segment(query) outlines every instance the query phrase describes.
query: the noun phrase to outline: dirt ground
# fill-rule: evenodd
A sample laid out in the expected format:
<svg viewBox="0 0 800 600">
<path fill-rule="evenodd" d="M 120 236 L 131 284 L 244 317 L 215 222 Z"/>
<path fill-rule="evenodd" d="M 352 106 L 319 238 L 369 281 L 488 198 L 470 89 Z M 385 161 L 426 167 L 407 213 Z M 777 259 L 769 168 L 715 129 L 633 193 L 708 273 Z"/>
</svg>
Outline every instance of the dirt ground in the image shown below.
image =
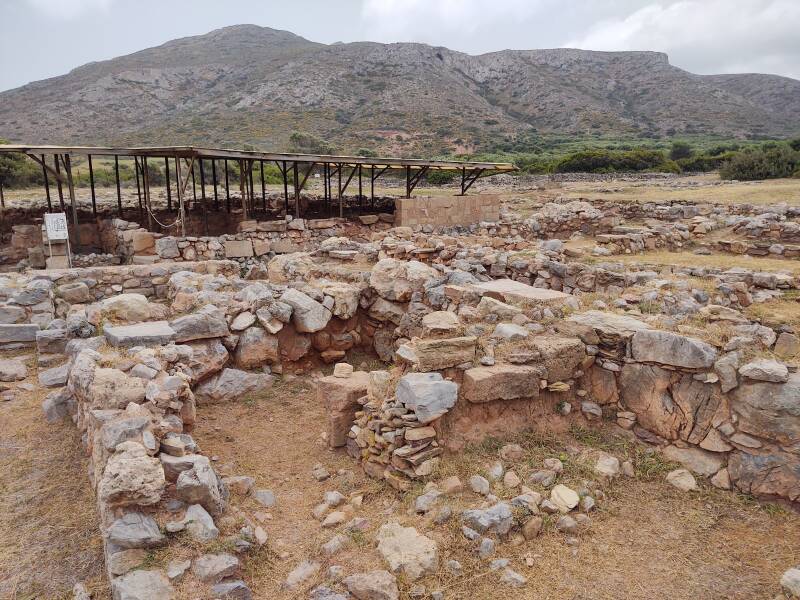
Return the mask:
<svg viewBox="0 0 800 600">
<path fill-rule="evenodd" d="M 47 393 L 37 388 L 33 391 L 19 390 L 17 398 L 10 401 L 0 401 L 0 598 L 16 599 L 70 598 L 74 582 L 84 581 L 90 589 L 102 594 L 107 591 L 101 539 L 94 497 L 87 476 L 88 462 L 83 452 L 79 433 L 71 422 L 66 421 L 50 426 L 44 421 L 40 403 Z M 35 361 L 32 352 L 28 360 L 29 376 L 27 381 L 2 385 L 15 388 L 21 383 L 36 383 Z M 3 353 L 0 358 L 9 358 L 9 354 Z"/>
<path fill-rule="evenodd" d="M 800 514 L 703 485 L 700 492 L 683 494 L 662 481 L 671 466 L 614 435 L 580 430 L 555 438 L 530 433 L 512 438 L 526 449 L 526 457 L 511 466 L 523 479 L 540 467 L 543 458 L 557 456 L 565 462 L 562 482 L 583 486 L 592 478 L 584 463 L 567 453 L 567 447 L 601 448 L 634 462 L 638 476 L 602 488 L 607 497 L 592 514 L 591 526 L 579 534 L 579 544 L 571 548 L 549 520 L 541 536 L 523 545 L 498 544 L 497 557 L 510 558 L 512 568 L 529 578 L 527 586 L 519 590 L 498 586 L 498 574 L 476 557 L 474 547 L 461 534 L 457 516 L 444 526 L 408 512 L 421 486 L 404 495 L 365 477 L 343 450 L 329 451 L 322 437 L 326 417 L 309 378 L 278 382 L 268 393 L 229 404 L 201 407 L 195 437 L 223 474 L 249 474 L 257 479 L 256 487 L 274 490 L 278 506 L 268 511 L 250 498 L 235 498 L 230 513 L 218 521 L 222 539 L 196 551 L 231 550 L 224 538 L 237 532 L 247 518 L 261 524 L 270 536 L 267 545 L 245 557 L 244 575 L 257 598 L 305 598 L 310 587 L 324 582 L 328 565 L 339 564 L 349 573 L 384 567 L 372 541 L 379 526 L 392 519 L 413 526 L 439 542 L 441 569 L 420 581 L 429 593 L 441 589 L 449 599 L 485 598 L 636 599 L 661 597 L 731 599 L 774 598 L 781 572 L 800 561 Z M 0 598 L 66 598 L 75 581 L 86 581 L 98 599 L 109 598 L 103 578 L 101 539 L 79 437 L 70 421 L 48 427 L 40 411 L 43 391 L 21 392 L 17 399 L 0 403 Z M 368 519 L 367 530 L 353 534 L 349 546 L 329 561 L 320 556 L 319 547 L 337 532 L 323 529 L 310 512 L 329 489 L 364 500 L 352 515 Z M 457 456 L 449 456 L 434 480 L 456 473 L 464 482 L 494 457 L 502 441 L 490 440 Z M 319 574 L 296 591 L 281 589 L 287 574 L 304 558 L 321 561 Z M 480 499 L 469 491 L 445 501 L 457 515 L 461 509 L 479 505 Z M 179 589 L 179 598 L 207 598 L 207 590 L 187 579 Z M 324 464 L 333 477 L 318 483 L 310 473 L 316 464 Z M 149 564 L 163 566 L 177 555 L 162 551 L 151 554 Z M 462 562 L 464 574 L 454 578 L 443 565 L 449 558 Z M 411 584 L 400 579 L 402 597 L 407 597 Z M 501 499 L 515 496 L 511 490 L 495 489 Z"/>
<path fill-rule="evenodd" d="M 780 573 L 800 560 L 800 516 L 775 505 L 760 504 L 737 494 L 718 491 L 704 484 L 700 492 L 688 494 L 677 491 L 662 479 L 674 465 L 664 463 L 621 438 L 579 430 L 567 437 L 551 438 L 532 434 L 514 437 L 526 450 L 526 457 L 513 467 L 523 478 L 539 468 L 544 457 L 559 456 L 565 463 L 564 483 L 582 485 L 592 476 L 584 464 L 568 455 L 565 447 L 602 448 L 633 460 L 638 474 L 604 489 L 609 498 L 600 504 L 574 553 L 550 522 L 537 540 L 515 547 L 509 543 L 498 544 L 497 557 L 511 558 L 511 566 L 528 578 L 528 585 L 520 590 L 498 587 L 498 575 L 476 557 L 474 547 L 462 536 L 457 516 L 444 526 L 433 525 L 430 518 L 408 514 L 419 488 L 404 494 L 364 477 L 342 450 L 330 451 L 323 442 L 324 412 L 307 381 L 279 385 L 269 394 L 230 405 L 201 408 L 197 437 L 207 453 L 218 457 L 218 466 L 233 473 L 254 475 L 258 486 L 274 490 L 279 502 L 264 525 L 270 536 L 269 549 L 247 559 L 245 574 L 257 598 L 305 598 L 310 587 L 325 582 L 325 570 L 333 563 L 344 567 L 346 574 L 383 567 L 372 540 L 379 526 L 392 519 L 415 527 L 439 542 L 441 568 L 437 574 L 420 580 L 429 593 L 440 589 L 451 599 L 481 598 L 632 599 L 667 597 L 676 599 L 719 598 L 739 599 L 770 598 L 779 592 Z M 368 518 L 369 529 L 354 536 L 348 549 L 328 560 L 319 556 L 319 547 L 336 532 L 323 529 L 310 512 L 329 490 L 363 496 L 363 504 L 353 515 Z M 501 442 L 491 440 L 458 456 L 449 456 L 434 480 L 456 473 L 465 482 L 494 457 Z M 317 577 L 297 591 L 282 590 L 281 583 L 300 560 L 319 559 L 322 565 Z M 458 514 L 461 509 L 479 505 L 478 496 L 466 492 L 445 502 Z M 323 464 L 334 476 L 320 483 L 310 475 L 314 464 Z M 451 558 L 463 563 L 464 574 L 456 579 L 443 566 Z M 239 505 L 247 515 L 265 511 L 247 499 Z M 501 498 L 517 495 L 510 490 L 496 490 Z M 406 597 L 411 585 L 401 580 L 402 597 Z M 191 590 L 183 590 L 187 599 L 193 597 Z"/>
</svg>

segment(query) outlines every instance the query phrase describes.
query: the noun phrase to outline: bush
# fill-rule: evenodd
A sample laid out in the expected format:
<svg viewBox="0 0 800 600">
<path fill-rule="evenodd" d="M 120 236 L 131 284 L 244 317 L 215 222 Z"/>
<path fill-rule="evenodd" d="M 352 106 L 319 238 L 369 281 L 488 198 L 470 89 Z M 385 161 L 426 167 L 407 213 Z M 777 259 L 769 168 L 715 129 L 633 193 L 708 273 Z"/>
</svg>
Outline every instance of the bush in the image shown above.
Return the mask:
<svg viewBox="0 0 800 600">
<path fill-rule="evenodd" d="M 614 172 L 659 171 L 678 172 L 679 168 L 676 163 L 667 160 L 662 152 L 648 149 L 638 149 L 629 151 L 589 150 L 576 152 L 561 159 L 555 165 L 555 172 L 586 172 L 599 173 Z"/>
<path fill-rule="evenodd" d="M 441 185 L 451 183 L 457 176 L 457 171 L 439 170 L 429 170 L 425 176 L 427 183 L 434 185 Z"/>
<path fill-rule="evenodd" d="M 681 141 L 676 141 L 672 143 L 669 155 L 670 159 L 677 161 L 683 159 L 689 159 L 694 155 L 694 151 L 689 143 Z"/>
<path fill-rule="evenodd" d="M 324 140 L 312 134 L 308 133 L 295 131 L 290 135 L 290 142 L 292 151 L 300 153 L 323 154 L 333 154 L 335 151 L 334 147 Z"/>
<path fill-rule="evenodd" d="M 791 149 L 795 151 L 800 151 L 800 138 L 791 139 L 788 143 Z"/>
<path fill-rule="evenodd" d="M 796 176 L 800 171 L 800 152 L 792 149 L 789 144 L 763 146 L 736 153 L 732 158 L 724 163 L 720 169 L 720 176 L 724 179 L 749 180 L 756 180 Z"/>
</svg>

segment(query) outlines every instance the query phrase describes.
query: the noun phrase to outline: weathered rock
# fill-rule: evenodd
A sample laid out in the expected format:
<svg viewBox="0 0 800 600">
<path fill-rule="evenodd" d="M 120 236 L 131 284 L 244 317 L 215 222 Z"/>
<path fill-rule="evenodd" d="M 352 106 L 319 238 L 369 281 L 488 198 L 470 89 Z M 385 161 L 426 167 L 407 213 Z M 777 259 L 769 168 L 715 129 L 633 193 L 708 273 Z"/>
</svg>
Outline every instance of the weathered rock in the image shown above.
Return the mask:
<svg viewBox="0 0 800 600">
<path fill-rule="evenodd" d="M 539 395 L 539 382 L 544 373 L 541 367 L 520 365 L 499 364 L 493 366 L 472 368 L 465 371 L 462 392 L 464 398 L 471 402 L 476 403 L 488 402 L 498 400 L 511 400 L 521 398 L 536 399 Z"/>
<path fill-rule="evenodd" d="M 580 499 L 577 493 L 570 488 L 562 484 L 554 486 L 550 494 L 550 501 L 563 513 L 567 513 L 578 505 Z"/>
<path fill-rule="evenodd" d="M 137 512 L 129 512 L 112 522 L 105 533 L 107 540 L 120 548 L 152 548 L 163 545 L 166 541 L 153 517 Z"/>
<path fill-rule="evenodd" d="M 401 346 L 396 352 L 396 356 L 414 365 L 415 369 L 424 372 L 439 370 L 465 363 L 471 363 L 475 360 L 476 343 L 477 339 L 471 335 L 463 337 L 439 339 L 417 339 Z"/>
<path fill-rule="evenodd" d="M 253 373 L 236 369 L 226 368 L 220 373 L 201 383 L 195 390 L 195 396 L 198 402 L 209 403 L 215 403 L 233 401 L 247 395 L 263 391 L 271 387 L 273 380 L 272 376 L 260 373 Z"/>
<path fill-rule="evenodd" d="M 728 464 L 728 471 L 731 480 L 740 491 L 757 497 L 768 498 L 779 498 L 795 502 L 800 501 L 800 457 L 796 454 L 774 450 L 766 455 L 757 455 L 739 451 L 735 451 L 730 454 Z"/>
<path fill-rule="evenodd" d="M 115 506 L 137 505 L 146 506 L 156 504 L 160 501 L 166 483 L 163 469 L 159 460 L 148 456 L 146 449 L 140 444 L 129 440 L 117 446 L 116 451 L 109 459 L 98 486 L 98 495 L 101 500 Z"/>
<path fill-rule="evenodd" d="M 500 502 L 489 508 L 485 509 L 473 509 L 467 510 L 462 513 L 462 520 L 471 528 L 481 533 L 485 533 L 489 531 L 493 531 L 501 536 L 506 535 L 510 530 L 513 524 L 513 517 L 510 506 L 504 502 Z"/>
<path fill-rule="evenodd" d="M 188 345 L 192 351 L 192 355 L 185 362 L 193 382 L 199 382 L 221 371 L 229 359 L 229 353 L 220 340 L 210 340 L 190 342 Z"/>
<path fill-rule="evenodd" d="M 135 570 L 112 580 L 111 584 L 113 600 L 151 600 L 156 599 L 171 600 L 174 596 L 174 591 L 168 580 L 161 571 L 153 570 Z"/>
<path fill-rule="evenodd" d="M 793 373 L 785 383 L 753 382 L 745 382 L 730 394 L 732 410 L 739 415 L 738 428 L 745 433 L 776 441 L 777 443 L 787 445 L 795 443 L 800 437 L 800 377 L 800 373 Z"/>
<path fill-rule="evenodd" d="M 692 447 L 686 448 L 681 448 L 674 446 L 668 446 L 663 449 L 664 456 L 669 460 L 680 463 L 693 472 L 708 477 L 712 476 L 722 468 L 724 464 L 724 458 L 717 453 L 710 452 L 697 448 Z"/>
<path fill-rule="evenodd" d="M 378 570 L 365 573 L 359 573 L 346 577 L 342 582 L 351 594 L 358 600 L 399 600 L 399 591 L 395 577 L 387 571 L 383 570 Z"/>
<path fill-rule="evenodd" d="M 173 340 L 175 336 L 175 332 L 167 321 L 154 321 L 130 325 L 110 326 L 104 327 L 103 332 L 109 344 L 115 347 L 129 347 L 142 345 L 147 346 L 163 345 Z"/>
<path fill-rule="evenodd" d="M 179 343 L 204 339 L 223 337 L 230 333 L 226 320 L 222 311 L 211 305 L 207 305 L 198 312 L 178 318 L 170 322 L 170 325 L 175 332 L 174 340 Z"/>
<path fill-rule="evenodd" d="M 651 362 L 689 369 L 699 369 L 710 368 L 716 360 L 716 350 L 708 344 L 699 340 L 666 331 L 652 330 L 637 331 L 633 336 L 631 342 L 631 350 L 634 360 L 641 362 Z"/>
<path fill-rule="evenodd" d="M 775 360 L 765 359 L 757 359 L 746 364 L 739 368 L 739 374 L 751 380 L 779 383 L 788 381 L 789 373 L 787 367 L 782 363 Z"/>
<path fill-rule="evenodd" d="M 192 572 L 199 580 L 205 583 L 216 583 L 226 578 L 235 575 L 239 568 L 239 561 L 235 556 L 225 553 L 217 554 L 206 554 L 199 557 L 194 560 L 192 566 Z"/>
<path fill-rule="evenodd" d="M 240 580 L 228 581 L 216 584 L 212 586 L 211 591 L 215 599 L 224 600 L 252 600 L 253 596 L 251 591 L 244 581 Z"/>
<path fill-rule="evenodd" d="M 227 505 L 229 493 L 227 488 L 214 471 L 206 457 L 198 456 L 194 461 L 193 467 L 180 473 L 176 482 L 176 497 L 190 504 L 200 504 L 212 515 L 218 515 L 224 512 Z"/>
<path fill-rule="evenodd" d="M 371 270 L 370 279 L 370 286 L 375 289 L 379 296 L 388 300 L 398 302 L 408 302 L 411 298 L 412 293 L 416 291 L 422 291 L 425 283 L 430 279 L 438 277 L 439 273 L 434 269 L 417 261 L 408 261 L 389 258 L 378 261 Z"/>
<path fill-rule="evenodd" d="M 280 300 L 293 308 L 292 319 L 295 326 L 296 330 L 300 332 L 311 333 L 324 329 L 330 320 L 332 315 L 331 311 L 321 304 L 299 291 L 293 288 L 289 288 L 281 295 Z"/>
<path fill-rule="evenodd" d="M 0 359 L 0 382 L 10 382 L 24 380 L 27 376 L 27 368 L 23 362 L 17 359 Z"/>
<path fill-rule="evenodd" d="M 151 318 L 152 314 L 151 305 L 147 298 L 144 295 L 135 293 L 124 293 L 104 299 L 99 304 L 99 308 L 102 315 L 111 319 L 125 322 L 134 323 L 141 322 Z"/>
<path fill-rule="evenodd" d="M 274 364 L 279 361 L 279 342 L 276 336 L 269 334 L 259 327 L 250 327 L 240 335 L 236 350 L 235 359 L 237 365 L 245 369 L 250 369 L 260 367 L 266 364 Z"/>
<path fill-rule="evenodd" d="M 378 551 L 394 573 L 402 573 L 408 581 L 413 581 L 425 575 L 435 573 L 438 567 L 438 549 L 436 543 L 429 538 L 420 534 L 414 527 L 404 527 L 397 523 L 389 523 L 382 526 L 376 536 Z"/>
<path fill-rule="evenodd" d="M 697 489 L 697 484 L 693 475 L 687 469 L 677 469 L 670 472 L 666 476 L 666 481 L 678 489 L 685 492 L 695 490 Z"/>
<path fill-rule="evenodd" d="M 326 406 L 328 418 L 328 444 L 332 447 L 339 447 L 345 445 L 347 438 L 347 434 L 354 420 L 356 410 L 360 409 L 358 399 L 366 395 L 369 382 L 369 373 L 362 371 L 355 371 L 347 378 L 330 376 L 319 379 L 317 390 L 317 400 Z"/>
<path fill-rule="evenodd" d="M 219 531 L 214 522 L 210 514 L 199 504 L 193 504 L 187 509 L 182 523 L 189 536 L 194 540 L 200 542 L 208 542 L 219 537 Z"/>
<path fill-rule="evenodd" d="M 427 424 L 444 415 L 456 403 L 458 392 L 458 385 L 453 382 L 444 380 L 440 373 L 410 373 L 400 378 L 396 390 L 396 399 L 410 409 L 414 411 L 420 423 Z"/>
<path fill-rule="evenodd" d="M 780 583 L 785 594 L 789 595 L 789 598 L 800 598 L 800 566 L 788 569 L 782 574 Z"/>
<path fill-rule="evenodd" d="M 282 586 L 283 588 L 291 590 L 295 589 L 312 577 L 318 572 L 321 567 L 321 563 L 314 561 L 304 560 L 295 567 L 288 575 Z"/>
<path fill-rule="evenodd" d="M 450 334 L 455 333 L 459 326 L 459 320 L 456 314 L 448 311 L 435 311 L 425 315 L 422 319 L 422 326 L 425 331 L 434 334 Z"/>
</svg>

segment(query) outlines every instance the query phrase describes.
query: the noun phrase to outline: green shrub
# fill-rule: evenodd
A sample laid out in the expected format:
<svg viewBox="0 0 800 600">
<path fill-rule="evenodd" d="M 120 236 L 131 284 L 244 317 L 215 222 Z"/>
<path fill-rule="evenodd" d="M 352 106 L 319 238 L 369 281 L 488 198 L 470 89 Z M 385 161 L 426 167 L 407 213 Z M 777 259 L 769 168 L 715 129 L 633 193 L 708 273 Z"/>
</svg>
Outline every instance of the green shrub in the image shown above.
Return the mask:
<svg viewBox="0 0 800 600">
<path fill-rule="evenodd" d="M 654 150 L 640 148 L 628 151 L 590 150 L 580 151 L 566 156 L 555 164 L 555 172 L 588 172 L 597 173 L 651 171 L 659 171 L 678 172 L 678 166 L 672 161 L 668 161 L 662 152 Z"/>
<path fill-rule="evenodd" d="M 434 185 L 439 185 L 451 183 L 457 176 L 457 171 L 437 170 L 427 171 L 426 178 L 427 183 Z"/>
<path fill-rule="evenodd" d="M 677 161 L 683 159 L 689 159 L 694 155 L 694 151 L 689 143 L 681 141 L 676 141 L 672 143 L 669 155 L 670 159 Z"/>
<path fill-rule="evenodd" d="M 765 145 L 759 148 L 750 149 L 737 153 L 723 164 L 720 170 L 720 176 L 724 179 L 749 180 L 757 180 L 795 176 L 800 170 L 800 152 L 792 149 L 789 144 Z"/>
<path fill-rule="evenodd" d="M 323 154 L 333 154 L 335 151 L 334 147 L 324 140 L 312 134 L 308 133 L 295 131 L 290 136 L 290 143 L 292 151 L 300 153 Z"/>
</svg>

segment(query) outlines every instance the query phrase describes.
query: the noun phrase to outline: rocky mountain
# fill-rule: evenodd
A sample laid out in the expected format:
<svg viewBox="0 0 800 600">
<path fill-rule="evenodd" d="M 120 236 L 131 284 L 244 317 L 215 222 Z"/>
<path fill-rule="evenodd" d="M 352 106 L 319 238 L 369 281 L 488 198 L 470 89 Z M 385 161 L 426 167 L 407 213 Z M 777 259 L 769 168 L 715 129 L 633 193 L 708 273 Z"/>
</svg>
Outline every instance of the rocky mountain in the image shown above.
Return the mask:
<svg viewBox="0 0 800 600">
<path fill-rule="evenodd" d="M 670 65 L 665 54 L 650 52 L 598 52 L 569 49 L 504 51 L 475 56 L 422 44 L 384 44 L 365 42 L 328 45 L 311 42 L 292 33 L 243 24 L 173 41 L 120 58 L 84 65 L 67 74 L 0 93 L 0 137 L 23 142 L 89 144 L 195 144 L 239 146 L 248 143 L 263 149 L 288 150 L 293 132 L 309 133 L 329 142 L 335 150 L 353 152 L 361 148 L 396 154 L 434 154 L 485 149 L 498 140 L 549 134 L 572 136 L 610 135 L 643 137 L 700 134 L 735 137 L 791 135 L 800 132 L 800 81 L 777 76 L 755 74 L 699 76 Z"/>
</svg>

